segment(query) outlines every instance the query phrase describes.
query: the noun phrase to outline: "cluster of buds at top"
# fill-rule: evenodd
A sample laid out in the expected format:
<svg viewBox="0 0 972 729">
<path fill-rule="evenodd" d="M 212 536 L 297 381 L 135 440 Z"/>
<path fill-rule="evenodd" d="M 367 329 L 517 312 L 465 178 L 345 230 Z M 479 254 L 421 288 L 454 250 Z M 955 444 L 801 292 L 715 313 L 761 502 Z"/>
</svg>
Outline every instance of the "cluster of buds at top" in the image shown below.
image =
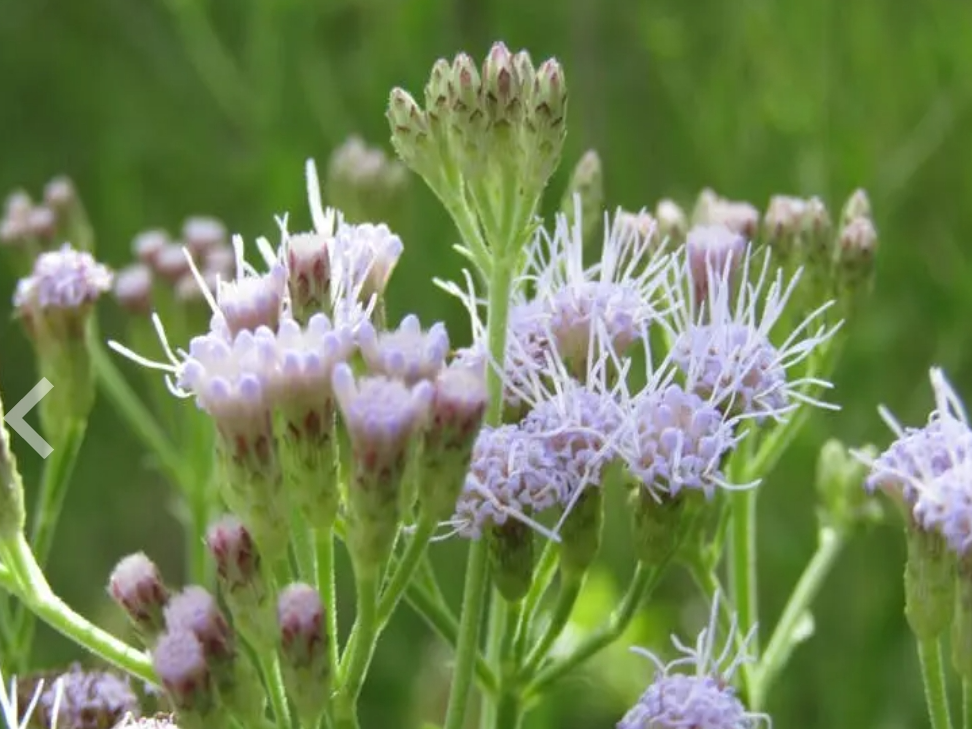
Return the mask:
<svg viewBox="0 0 972 729">
<path fill-rule="evenodd" d="M 393 215 L 405 191 L 408 181 L 407 169 L 401 162 L 388 156 L 382 149 L 368 146 L 361 137 L 355 135 L 349 138 L 333 152 L 328 165 L 325 189 L 328 194 L 330 204 L 341 211 L 349 222 L 358 223 L 370 220 L 387 220 Z"/>
<path fill-rule="evenodd" d="M 65 176 L 52 178 L 44 187 L 42 200 L 35 202 L 27 192 L 20 189 L 9 194 L 4 203 L 0 226 L 0 246 L 23 251 L 21 262 L 25 264 L 42 251 L 51 249 L 60 242 L 68 240 L 78 249 L 92 251 L 94 242 L 90 225 L 78 194 L 72 181 Z"/>
<path fill-rule="evenodd" d="M 460 53 L 451 64 L 443 58 L 435 63 L 426 87 L 424 110 L 404 89 L 393 89 L 388 112 L 394 146 L 407 165 L 420 174 L 450 209 L 470 199 L 478 214 L 488 246 L 501 246 L 512 236 L 520 236 L 560 158 L 566 130 L 565 120 L 567 97 L 566 83 L 560 64 L 552 58 L 535 67 L 527 51 L 512 54 L 503 43 L 495 43 L 479 69 L 470 57 Z M 520 214 L 511 224 L 515 228 L 504 231 L 504 215 L 508 218 L 511 210 Z"/>
</svg>

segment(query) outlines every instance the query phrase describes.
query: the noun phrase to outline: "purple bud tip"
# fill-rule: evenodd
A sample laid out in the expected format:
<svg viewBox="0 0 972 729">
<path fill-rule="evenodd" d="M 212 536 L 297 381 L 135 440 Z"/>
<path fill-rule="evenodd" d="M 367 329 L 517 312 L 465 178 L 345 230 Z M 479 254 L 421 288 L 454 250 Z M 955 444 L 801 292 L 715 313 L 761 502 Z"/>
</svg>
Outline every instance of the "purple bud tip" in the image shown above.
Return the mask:
<svg viewBox="0 0 972 729">
<path fill-rule="evenodd" d="M 165 609 L 166 628 L 170 632 L 188 631 L 197 637 L 207 658 L 222 660 L 231 658 L 234 652 L 233 637 L 230 628 L 215 599 L 207 590 L 198 586 L 189 586 L 170 600 Z"/>
<path fill-rule="evenodd" d="M 147 627 L 161 628 L 161 614 L 169 596 L 157 567 L 144 553 L 135 553 L 122 559 L 114 569 L 109 580 L 109 591 L 112 597 L 126 612 L 136 624 Z"/>
<path fill-rule="evenodd" d="M 165 243 L 155 254 L 151 262 L 155 272 L 163 279 L 173 284 L 190 271 L 190 266 L 183 247 L 177 243 Z"/>
<path fill-rule="evenodd" d="M 114 285 L 114 294 L 116 299 L 123 308 L 131 313 L 147 314 L 151 311 L 152 273 L 149 267 L 140 263 L 128 266 L 116 275 Z"/>
<path fill-rule="evenodd" d="M 260 560 L 250 533 L 236 517 L 227 515 L 211 525 L 207 531 L 206 543 L 216 563 L 219 576 L 224 586 L 230 590 L 248 584 L 258 575 Z"/>
<path fill-rule="evenodd" d="M 326 636 L 323 631 L 324 606 L 318 593 L 313 587 L 299 582 L 288 586 L 281 592 L 278 602 L 278 622 L 284 656 L 292 666 L 308 666 L 323 653 L 326 645 Z"/>
<path fill-rule="evenodd" d="M 182 236 L 188 248 L 195 254 L 202 254 L 211 249 L 227 243 L 227 231 L 225 225 L 215 217 L 195 216 L 187 219 L 183 225 Z"/>
<path fill-rule="evenodd" d="M 60 176 L 53 179 L 48 182 L 44 189 L 44 200 L 46 205 L 55 210 L 62 211 L 72 204 L 76 199 L 76 192 L 73 184 L 70 179 L 64 176 Z"/>
<path fill-rule="evenodd" d="M 187 630 L 177 630 L 163 633 L 152 653 L 153 666 L 160 680 L 177 707 L 181 709 L 191 709 L 200 705 L 202 700 L 210 691 L 210 674 L 202 644 L 193 633 Z"/>
<path fill-rule="evenodd" d="M 163 230 L 149 230 L 138 234 L 132 242 L 132 252 L 141 262 L 154 267 L 157 256 L 170 242 L 170 239 L 167 233 Z"/>
</svg>

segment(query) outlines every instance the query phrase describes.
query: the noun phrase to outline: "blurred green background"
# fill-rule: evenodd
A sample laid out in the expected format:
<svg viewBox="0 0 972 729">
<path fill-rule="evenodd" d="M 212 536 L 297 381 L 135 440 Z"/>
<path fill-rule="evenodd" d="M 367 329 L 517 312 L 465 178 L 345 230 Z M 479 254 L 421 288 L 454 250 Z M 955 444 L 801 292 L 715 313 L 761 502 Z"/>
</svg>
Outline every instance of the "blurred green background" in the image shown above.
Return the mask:
<svg viewBox="0 0 972 729">
<path fill-rule="evenodd" d="M 141 229 L 160 226 L 177 231 L 186 215 L 215 214 L 248 238 L 277 231 L 271 215 L 290 210 L 295 229 L 308 223 L 302 170 L 308 155 L 322 161 L 351 132 L 386 146 L 385 101 L 394 84 L 419 92 L 434 59 L 463 49 L 481 58 L 495 38 L 530 50 L 536 60 L 555 54 L 565 66 L 571 95 L 565 167 L 555 184 L 556 199 L 568 168 L 586 148 L 595 147 L 604 159 L 609 204 L 635 209 L 668 195 L 688 206 L 703 185 L 763 208 L 771 193 L 819 194 L 835 207 L 858 185 L 870 191 L 881 238 L 877 291 L 853 329 L 836 381 L 840 414 L 818 415 L 764 488 L 760 515 L 761 611 L 769 626 L 814 547 L 813 464 L 817 448 L 831 434 L 855 443 L 889 440 L 874 407 L 883 401 L 906 420 L 916 421 L 931 407 L 926 368 L 939 362 L 972 399 L 972 349 L 967 343 L 967 314 L 972 308 L 972 258 L 964 250 L 972 225 L 972 10 L 960 0 L 843 2 L 563 0 L 336 0 L 313 2 L 298 0 L 0 0 L 0 194 L 24 185 L 34 193 L 56 172 L 74 178 L 97 228 L 100 258 L 119 267 L 129 260 L 128 242 Z M 902 617 L 902 540 L 896 523 L 861 534 L 850 546 L 816 604 L 817 635 L 799 649 L 769 703 L 776 727 L 840 729 L 925 726 L 917 663 Z M 98 408 L 55 549 L 51 580 L 68 601 L 108 626 L 122 627 L 104 596 L 104 579 L 119 556 L 143 548 L 178 582 L 183 538 L 167 509 L 171 493 L 143 463 L 140 448 L 105 405 Z M 405 610 L 381 645 L 366 692 L 365 727 L 411 726 L 442 703 L 449 658 Z M 460 263 L 448 250 L 458 236 L 418 179 L 412 184 L 410 213 L 394 223 L 407 245 L 390 294 L 392 317 L 412 309 L 425 318 L 445 318 L 461 340 L 462 313 L 427 280 L 457 274 Z M 651 677 L 648 665 L 618 649 L 591 671 L 572 678 L 528 726 L 579 729 L 612 726 Z M 701 619 L 691 586 L 675 577 L 651 604 L 633 639 L 659 648 L 670 627 L 693 632 Z M 16 402 L 35 382 L 32 357 L 4 296 L 0 298 L 0 388 Z M 609 610 L 631 567 L 622 537 L 609 544 L 610 568 L 597 577 L 581 617 Z M 54 666 L 78 655 L 73 646 L 44 632 L 41 663 Z M 462 554 L 439 549 L 447 585 L 459 591 Z M 106 301 L 102 326 L 109 335 L 122 332 L 121 315 Z M 35 482 L 40 459 L 20 447 L 27 479 Z M 14 277 L 0 269 L 0 290 L 12 292 Z"/>
</svg>

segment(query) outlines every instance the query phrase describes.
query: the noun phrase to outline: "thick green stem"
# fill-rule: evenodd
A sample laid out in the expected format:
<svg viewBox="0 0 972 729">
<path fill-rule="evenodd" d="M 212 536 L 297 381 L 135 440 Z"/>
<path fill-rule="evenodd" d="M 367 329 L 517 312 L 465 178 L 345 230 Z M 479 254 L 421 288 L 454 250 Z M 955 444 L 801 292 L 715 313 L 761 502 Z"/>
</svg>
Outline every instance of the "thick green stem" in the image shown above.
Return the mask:
<svg viewBox="0 0 972 729">
<path fill-rule="evenodd" d="M 7 568 L 0 571 L 0 586 L 13 594 L 25 603 L 30 611 L 53 628 L 91 653 L 133 676 L 154 685 L 157 681 L 149 656 L 112 636 L 76 613 L 51 591 L 25 540 L 22 538 L 6 545 L 3 554 Z"/>
<path fill-rule="evenodd" d="M 525 696 L 529 698 L 538 696 L 549 686 L 610 645 L 621 636 L 630 624 L 639 606 L 659 581 L 666 565 L 650 568 L 639 562 L 628 589 L 619 606 L 606 625 L 602 627 L 587 638 L 567 657 L 542 670 L 527 688 Z"/>
<path fill-rule="evenodd" d="M 805 568 L 777 624 L 757 667 L 751 688 L 750 707 L 753 711 L 759 711 L 763 706 L 765 699 L 775 680 L 788 661 L 794 647 L 799 640 L 798 629 L 800 621 L 815 598 L 845 543 L 846 535 L 842 532 L 826 526 L 820 531 L 817 550 Z"/>
<path fill-rule="evenodd" d="M 458 621 L 445 605 L 426 589 L 415 583 L 408 586 L 404 599 L 446 643 L 455 649 L 459 630 Z M 484 659 L 477 651 L 475 662 L 475 674 L 481 688 L 490 694 L 495 694 L 498 689 L 498 682 L 495 675 Z"/>
<path fill-rule="evenodd" d="M 484 602 L 488 572 L 487 546 L 484 539 L 471 543 L 468 557 L 455 665 L 444 729 L 463 729 L 477 650 L 477 640 Z M 494 251 L 488 296 L 487 336 L 488 350 L 494 362 L 502 362 L 506 347 L 507 321 L 512 285 L 512 271 L 504 248 Z M 486 417 L 487 424 L 496 425 L 501 422 L 503 403 L 503 381 L 495 367 L 487 367 L 487 390 L 489 399 Z M 517 241 L 504 241 L 505 246 L 512 246 L 514 255 Z"/>
<path fill-rule="evenodd" d="M 558 596 L 545 631 L 530 653 L 521 672 L 521 679 L 527 681 L 534 675 L 562 633 L 568 622 L 582 587 L 582 580 L 579 576 L 564 577 L 560 587 Z"/>
<path fill-rule="evenodd" d="M 378 621 L 383 628 L 393 613 L 406 590 L 422 560 L 428 545 L 437 527 L 436 522 L 423 516 L 419 520 L 402 557 L 397 564 L 390 580 L 382 592 L 378 610 Z"/>
<path fill-rule="evenodd" d="M 937 639 L 918 641 L 918 651 L 921 667 L 927 705 L 932 729 L 951 729 L 951 721 L 948 704 L 946 690 L 944 668 L 940 643 Z"/>
<path fill-rule="evenodd" d="M 730 560 L 729 565 L 731 597 L 737 613 L 739 626 L 743 635 L 747 635 L 757 624 L 756 510 L 757 489 L 748 489 L 732 495 L 730 533 Z M 754 670 L 751 664 L 743 664 L 741 671 L 746 698 L 751 697 Z M 759 638 L 757 627 L 749 645 L 752 655 L 759 656 Z"/>
<path fill-rule="evenodd" d="M 371 570 L 356 573 L 357 608 L 355 622 L 354 639 L 349 642 L 349 653 L 342 662 L 340 674 L 340 687 L 335 701 L 334 712 L 335 725 L 339 729 L 354 729 L 359 726 L 357 716 L 357 701 L 364 682 L 378 633 L 377 607 L 378 591 L 377 575 Z"/>
<path fill-rule="evenodd" d="M 334 560 L 334 536 L 331 528 L 318 530 L 316 535 L 317 543 L 317 588 L 322 600 L 326 614 L 325 627 L 328 643 L 329 660 L 331 668 L 330 675 L 334 677 L 337 673 L 339 659 L 337 604 L 336 599 Z"/>
</svg>

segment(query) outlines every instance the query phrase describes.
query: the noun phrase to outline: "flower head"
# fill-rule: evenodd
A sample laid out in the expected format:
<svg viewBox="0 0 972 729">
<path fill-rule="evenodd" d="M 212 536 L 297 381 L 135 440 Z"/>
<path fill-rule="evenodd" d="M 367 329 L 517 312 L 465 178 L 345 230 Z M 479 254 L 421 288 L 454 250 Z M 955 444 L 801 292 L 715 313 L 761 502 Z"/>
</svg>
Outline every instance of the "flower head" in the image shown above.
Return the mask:
<svg viewBox="0 0 972 729">
<path fill-rule="evenodd" d="M 79 665 L 74 665 L 43 691 L 38 705 L 36 718 L 46 727 L 60 726 L 66 729 L 102 729 L 106 727 L 113 727 L 127 715 L 139 712 L 139 701 L 127 678 L 108 671 L 85 670 Z"/>
<path fill-rule="evenodd" d="M 274 330 L 285 313 L 289 311 L 288 278 L 286 265 L 263 240 L 257 243 L 268 269 L 265 273 L 260 273 L 244 259 L 243 241 L 240 236 L 233 236 L 233 245 L 236 255 L 236 277 L 229 281 L 218 280 L 215 301 L 210 301 L 214 312 L 213 330 L 224 330 L 229 339 L 242 331 L 254 331 L 261 326 Z M 204 280 L 198 276 L 200 288 L 208 290 Z"/>
<path fill-rule="evenodd" d="M 835 334 L 840 324 L 828 327 L 821 317 L 832 302 L 819 307 L 791 330 L 781 344 L 775 345 L 770 336 L 781 319 L 800 278 L 800 271 L 784 284 L 782 269 L 772 271 L 768 251 L 757 277 L 751 277 L 751 257 L 748 251 L 738 266 L 738 283 L 732 284 L 735 253 L 724 256 L 723 271 L 716 270 L 713 258 L 706 258 L 706 298 L 697 311 L 684 294 L 687 283 L 693 281 L 693 262 L 690 254 L 669 289 L 672 306 L 673 360 L 685 375 L 690 388 L 736 415 L 781 420 L 801 403 L 831 408 L 836 407 L 813 397 L 808 390 L 814 387 L 830 388 L 830 383 L 810 375 L 791 378 L 788 371 L 806 360 Z"/>
<path fill-rule="evenodd" d="M 34 336 L 49 334 L 54 337 L 79 336 L 87 315 L 96 300 L 112 287 L 112 275 L 108 268 L 98 262 L 87 252 L 75 250 L 65 243 L 60 249 L 43 253 L 36 259 L 31 276 L 19 280 L 13 299 L 13 305 Z"/>
<path fill-rule="evenodd" d="M 715 637 L 718 615 L 718 595 L 715 596 L 708 626 L 699 635 L 694 648 L 687 647 L 673 635 L 672 642 L 681 656 L 665 664 L 655 654 L 640 648 L 632 649 L 650 660 L 656 666 L 656 675 L 637 703 L 617 725 L 617 729 L 754 729 L 760 725 L 771 726 L 771 719 L 766 715 L 748 711 L 736 694 L 730 683 L 735 672 L 742 664 L 751 660 L 745 653 L 745 647 L 754 633 L 744 638 L 742 651 L 734 656 L 736 625 L 734 618 L 723 652 L 716 656 Z M 689 672 L 674 672 L 683 667 L 694 669 Z"/>
<path fill-rule="evenodd" d="M 480 431 L 474 446 L 471 464 L 452 524 L 460 536 L 478 540 L 487 525 L 502 525 L 509 519 L 516 519 L 544 533 L 549 533 L 547 529 L 534 520 L 532 516 L 564 501 L 566 485 L 559 472 L 555 457 L 539 438 L 515 425 L 506 425 L 497 427 L 484 426 Z"/>
<path fill-rule="evenodd" d="M 397 330 L 379 333 L 369 322 L 363 322 L 358 333 L 358 341 L 362 354 L 371 372 L 400 380 L 409 386 L 423 380 L 432 380 L 443 367 L 449 351 L 449 339 L 444 324 L 437 322 L 426 332 L 422 331 L 418 317 L 409 314 L 402 321 Z"/>
<path fill-rule="evenodd" d="M 168 631 L 162 635 L 152 652 L 153 667 L 168 695 L 178 710 L 205 712 L 211 707 L 215 699 L 215 694 L 211 675 L 202 644 L 193 632 L 187 629 Z"/>
</svg>

